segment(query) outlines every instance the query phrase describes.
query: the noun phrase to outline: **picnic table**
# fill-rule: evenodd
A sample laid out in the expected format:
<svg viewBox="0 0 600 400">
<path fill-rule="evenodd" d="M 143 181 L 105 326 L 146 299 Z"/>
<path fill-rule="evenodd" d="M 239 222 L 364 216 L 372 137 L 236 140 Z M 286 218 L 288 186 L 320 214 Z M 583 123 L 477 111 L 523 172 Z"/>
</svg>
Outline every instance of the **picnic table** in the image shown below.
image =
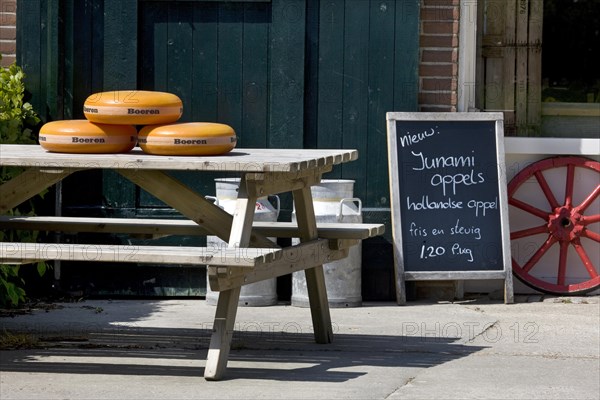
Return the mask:
<svg viewBox="0 0 600 400">
<path fill-rule="evenodd" d="M 277 277 L 297 271 L 305 270 L 315 340 L 319 343 L 331 343 L 333 335 L 322 264 L 347 257 L 349 248 L 364 239 L 383 234 L 383 224 L 316 224 L 310 187 L 319 183 L 323 174 L 332 170 L 332 166 L 356 160 L 357 150 L 286 149 L 237 149 L 222 156 L 166 156 L 146 155 L 138 147 L 126 154 L 77 154 L 49 153 L 37 145 L 0 145 L 0 166 L 24 167 L 23 173 L 0 186 L 0 228 L 74 232 L 100 232 L 160 235 L 183 234 L 214 235 L 228 243 L 222 248 L 162 246 L 0 242 L 0 263 L 29 263 L 42 260 L 53 260 L 206 265 L 211 289 L 219 293 L 204 375 L 206 380 L 219 380 L 225 373 L 241 289 L 243 285 Z M 182 214 L 186 219 L 97 218 L 46 216 L 6 216 L 7 212 L 73 173 L 92 169 L 113 170 Z M 240 175 L 240 186 L 234 214 L 230 215 L 206 198 L 170 175 L 168 171 L 179 171 L 236 173 Z M 297 223 L 285 222 L 253 222 L 256 198 L 285 192 L 293 192 Z M 298 237 L 301 243 L 282 248 L 268 238 Z"/>
</svg>

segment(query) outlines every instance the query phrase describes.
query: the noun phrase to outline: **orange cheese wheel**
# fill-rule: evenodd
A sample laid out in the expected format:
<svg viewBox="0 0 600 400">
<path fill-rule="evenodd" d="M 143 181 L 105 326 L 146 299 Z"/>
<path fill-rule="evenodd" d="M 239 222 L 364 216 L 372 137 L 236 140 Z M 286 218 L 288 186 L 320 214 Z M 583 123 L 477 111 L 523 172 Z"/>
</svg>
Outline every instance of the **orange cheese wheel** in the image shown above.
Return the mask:
<svg viewBox="0 0 600 400">
<path fill-rule="evenodd" d="M 111 124 L 142 125 L 174 123 L 181 117 L 183 110 L 182 102 L 179 97 L 171 93 L 148 91 L 124 90 L 123 91 L 101 92 L 89 96 L 84 103 L 83 111 L 86 118 L 93 122 Z"/>
<path fill-rule="evenodd" d="M 152 126 L 146 126 L 139 132 L 138 141 L 139 145 L 143 151 L 149 154 L 164 155 L 217 155 L 226 153 L 232 150 L 236 144 L 236 138 L 234 130 L 228 125 L 216 123 L 196 122 L 186 123 Z"/>
<path fill-rule="evenodd" d="M 63 121 L 55 121 L 44 124 L 40 129 L 39 138 L 39 142 L 42 147 L 50 152 L 73 153 L 117 153 L 128 152 L 136 145 L 137 139 L 137 131 L 135 127 L 130 125 L 118 125 L 96 124 L 86 120 L 65 120 Z"/>
</svg>

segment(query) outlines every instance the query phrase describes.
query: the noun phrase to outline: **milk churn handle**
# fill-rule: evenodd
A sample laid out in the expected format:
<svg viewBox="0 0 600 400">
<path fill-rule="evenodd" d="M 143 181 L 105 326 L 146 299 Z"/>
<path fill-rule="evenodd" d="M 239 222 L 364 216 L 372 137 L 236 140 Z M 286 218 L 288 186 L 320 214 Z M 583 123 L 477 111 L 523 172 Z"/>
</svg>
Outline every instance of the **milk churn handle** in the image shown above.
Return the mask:
<svg viewBox="0 0 600 400">
<path fill-rule="evenodd" d="M 281 203 L 280 205 L 280 199 L 278 195 L 273 195 L 268 197 L 273 197 L 275 198 L 276 208 L 276 219 L 278 219 L 280 212 Z"/>
<path fill-rule="evenodd" d="M 360 215 L 362 212 L 362 202 L 360 198 L 344 198 L 340 200 L 338 212 L 336 216 L 337 221 L 340 223 L 343 218 L 343 204 L 349 202 L 354 203 L 358 203 L 358 211 L 357 215 Z"/>
<path fill-rule="evenodd" d="M 217 197 L 216 196 L 212 196 L 208 195 L 203 197 L 208 200 L 212 200 L 215 205 L 220 206 L 219 203 L 219 201 Z"/>
</svg>

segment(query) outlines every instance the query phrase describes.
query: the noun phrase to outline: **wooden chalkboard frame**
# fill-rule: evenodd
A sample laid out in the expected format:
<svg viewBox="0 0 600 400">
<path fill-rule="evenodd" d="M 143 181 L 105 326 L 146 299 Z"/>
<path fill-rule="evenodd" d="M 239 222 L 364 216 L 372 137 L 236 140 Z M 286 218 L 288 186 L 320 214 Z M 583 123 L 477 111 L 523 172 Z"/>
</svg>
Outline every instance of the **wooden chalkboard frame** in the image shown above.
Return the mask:
<svg viewBox="0 0 600 400">
<path fill-rule="evenodd" d="M 513 286 L 510 247 L 510 235 L 508 217 L 508 207 L 505 165 L 503 114 L 499 113 L 470 112 L 465 113 L 401 112 L 389 112 L 386 115 L 387 125 L 388 162 L 390 187 L 392 225 L 397 303 L 403 306 L 406 302 L 405 282 L 421 280 L 476 280 L 499 279 L 504 280 L 504 299 L 506 304 L 513 303 Z M 397 121 L 421 121 L 434 123 L 441 121 L 493 121 L 495 125 L 495 150 L 496 158 L 500 221 L 500 231 L 502 246 L 502 270 L 460 271 L 406 271 L 403 250 L 402 226 L 400 198 L 400 172 L 398 166 L 398 148 Z"/>
</svg>

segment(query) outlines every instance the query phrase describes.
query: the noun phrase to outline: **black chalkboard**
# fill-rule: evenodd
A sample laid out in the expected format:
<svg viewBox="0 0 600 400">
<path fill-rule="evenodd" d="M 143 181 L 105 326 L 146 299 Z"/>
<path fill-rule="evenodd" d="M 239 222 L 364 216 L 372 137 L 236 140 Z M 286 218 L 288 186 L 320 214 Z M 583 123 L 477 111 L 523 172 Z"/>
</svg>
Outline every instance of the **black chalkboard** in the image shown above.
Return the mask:
<svg viewBox="0 0 600 400">
<path fill-rule="evenodd" d="M 401 274 L 408 274 L 416 280 L 425 277 L 429 279 L 485 279 L 487 272 L 503 272 L 490 277 L 505 277 L 509 266 L 508 232 L 502 125 L 502 114 L 494 113 L 388 113 L 388 145 L 392 207 L 393 232 Z"/>
</svg>

